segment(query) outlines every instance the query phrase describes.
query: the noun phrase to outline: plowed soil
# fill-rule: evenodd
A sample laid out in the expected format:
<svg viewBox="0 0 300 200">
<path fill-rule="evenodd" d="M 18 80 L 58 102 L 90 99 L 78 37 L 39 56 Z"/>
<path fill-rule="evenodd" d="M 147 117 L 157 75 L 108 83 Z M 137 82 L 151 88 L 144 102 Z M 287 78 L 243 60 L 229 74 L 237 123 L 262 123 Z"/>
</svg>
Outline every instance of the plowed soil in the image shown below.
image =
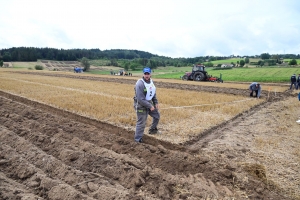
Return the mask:
<svg viewBox="0 0 300 200">
<path fill-rule="evenodd" d="M 176 145 L 160 141 L 152 137 L 145 137 L 145 143 L 134 143 L 133 138 L 133 132 L 111 125 L 99 122 L 18 96 L 0 90 L 0 199 L 143 199 L 299 199 L 299 163 L 300 159 L 299 144 L 299 125 L 295 123 L 300 114 L 299 106 L 295 109 L 290 109 L 289 105 L 295 105 L 296 100 L 295 93 L 286 92 L 278 93 L 274 96 L 262 96 L 266 101 L 249 111 L 242 113 L 231 120 L 209 130 L 194 140 L 181 145 Z M 186 84 L 180 84 L 157 82 L 157 87 L 199 90 L 227 93 L 235 95 L 249 95 L 247 90 L 230 88 L 226 90 L 215 87 L 190 86 Z M 43 74 L 74 78 L 86 78 L 91 80 L 123 82 L 125 84 L 134 84 L 136 80 L 53 74 Z"/>
</svg>

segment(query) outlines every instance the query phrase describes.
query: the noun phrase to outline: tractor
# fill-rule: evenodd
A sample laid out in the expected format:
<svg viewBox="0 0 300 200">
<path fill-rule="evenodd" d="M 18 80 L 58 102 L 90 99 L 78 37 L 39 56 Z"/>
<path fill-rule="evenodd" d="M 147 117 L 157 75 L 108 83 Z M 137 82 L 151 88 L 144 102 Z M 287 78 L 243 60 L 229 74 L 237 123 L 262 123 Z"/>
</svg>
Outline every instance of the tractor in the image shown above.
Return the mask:
<svg viewBox="0 0 300 200">
<path fill-rule="evenodd" d="M 223 83 L 223 79 L 222 81 L 221 77 L 212 77 L 210 74 L 209 76 L 206 70 L 205 72 L 205 66 L 203 65 L 194 65 L 192 69 L 192 72 L 186 72 L 186 74 L 180 78 L 182 78 L 182 80 L 205 81 L 216 82 L 220 82 Z"/>
<path fill-rule="evenodd" d="M 123 69 L 122 68 L 119 72 L 119 75 L 122 76 L 128 76 L 128 72 L 127 72 Z"/>
</svg>

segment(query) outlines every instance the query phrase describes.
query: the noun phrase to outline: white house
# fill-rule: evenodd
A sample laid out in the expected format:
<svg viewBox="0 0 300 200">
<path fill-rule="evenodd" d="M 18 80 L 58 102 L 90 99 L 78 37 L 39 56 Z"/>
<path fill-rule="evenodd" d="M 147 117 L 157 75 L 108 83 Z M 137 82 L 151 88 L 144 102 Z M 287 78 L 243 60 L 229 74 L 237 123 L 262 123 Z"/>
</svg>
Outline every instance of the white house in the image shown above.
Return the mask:
<svg viewBox="0 0 300 200">
<path fill-rule="evenodd" d="M 233 65 L 231 64 L 223 64 L 222 63 L 221 68 L 229 67 L 233 67 Z"/>
</svg>

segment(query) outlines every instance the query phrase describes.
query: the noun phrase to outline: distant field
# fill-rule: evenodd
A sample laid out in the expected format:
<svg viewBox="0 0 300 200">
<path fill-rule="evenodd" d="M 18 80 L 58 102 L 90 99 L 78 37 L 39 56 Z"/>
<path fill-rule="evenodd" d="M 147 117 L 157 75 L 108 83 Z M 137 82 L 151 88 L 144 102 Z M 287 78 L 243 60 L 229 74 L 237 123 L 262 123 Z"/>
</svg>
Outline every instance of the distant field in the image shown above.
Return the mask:
<svg viewBox="0 0 300 200">
<path fill-rule="evenodd" d="M 109 63 L 111 62 L 108 60 L 98 59 L 96 60 L 91 60 L 90 63 L 91 65 L 96 66 L 105 66 Z"/>
<path fill-rule="evenodd" d="M 228 81 L 248 81 L 269 82 L 289 82 L 290 80 L 291 75 L 295 73 L 300 73 L 300 68 L 235 68 L 231 70 L 212 70 L 208 72 L 214 76 L 218 76 L 221 72 L 223 80 Z"/>
<path fill-rule="evenodd" d="M 28 68 L 26 69 L 30 68 L 34 69 L 37 64 L 38 66 L 38 62 L 11 62 L 14 69 L 15 68 Z"/>
<path fill-rule="evenodd" d="M 215 61 L 211 61 L 211 63 L 215 64 L 213 65 L 222 64 L 229 64 L 233 63 L 236 64 L 238 60 L 239 61 L 244 59 L 242 58 L 231 58 L 233 59 L 219 60 Z"/>
<path fill-rule="evenodd" d="M 298 65 L 300 64 L 300 59 L 294 59 L 296 60 Z M 285 62 L 288 62 L 293 59 L 284 59 Z"/>
<path fill-rule="evenodd" d="M 221 60 L 215 61 L 211 61 L 214 65 L 221 64 L 228 64 L 232 63 L 236 64 L 238 62 L 236 61 L 245 60 L 242 58 L 233 58 L 231 59 Z M 259 58 L 249 58 L 249 62 L 258 62 L 258 61 L 263 59 Z M 288 62 L 293 59 L 284 59 L 284 62 Z M 296 59 L 296 60 L 299 66 L 300 62 L 300 59 Z M 245 64 L 248 65 L 250 64 Z"/>
<path fill-rule="evenodd" d="M 262 82 L 289 82 L 292 74 L 299 74 L 300 72 L 300 68 L 291 67 L 289 68 L 286 67 L 282 68 L 270 68 L 264 67 L 266 68 L 235 68 L 228 70 L 214 70 L 211 68 L 207 68 L 207 70 L 210 75 L 220 77 L 221 74 L 224 81 L 236 81 L 249 82 L 253 81 Z M 182 72 L 177 72 L 162 74 L 157 74 L 159 75 L 154 74 L 153 77 L 159 78 L 163 78 L 180 79 L 180 76 L 184 76 L 183 69 Z M 191 67 L 190 69 L 187 71 L 191 71 Z M 160 72 L 160 69 L 156 71 Z"/>
</svg>

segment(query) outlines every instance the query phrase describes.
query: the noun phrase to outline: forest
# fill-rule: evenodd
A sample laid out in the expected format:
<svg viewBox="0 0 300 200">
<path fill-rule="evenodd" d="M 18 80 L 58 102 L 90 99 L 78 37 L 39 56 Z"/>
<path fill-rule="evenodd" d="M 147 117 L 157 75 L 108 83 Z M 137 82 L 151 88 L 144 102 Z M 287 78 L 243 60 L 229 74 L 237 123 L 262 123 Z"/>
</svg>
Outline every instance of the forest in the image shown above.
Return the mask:
<svg viewBox="0 0 300 200">
<path fill-rule="evenodd" d="M 155 68 L 159 66 L 165 66 L 169 65 L 178 67 L 191 65 L 191 64 L 208 62 L 227 59 L 232 58 L 250 58 L 271 59 L 269 58 L 278 59 L 300 59 L 300 54 L 281 54 L 271 55 L 268 53 L 263 53 L 258 55 L 246 56 L 233 55 L 225 56 L 214 56 L 212 55 L 200 56 L 192 58 L 174 58 L 158 55 L 143 51 L 137 50 L 115 49 L 108 50 L 92 49 L 58 49 L 54 48 L 20 47 L 14 47 L 12 48 L 4 49 L 0 49 L 0 60 L 4 62 L 22 62 L 42 60 L 70 61 L 76 61 L 80 60 L 84 57 L 90 60 L 101 59 L 106 59 L 110 60 L 113 65 L 117 61 L 123 60 L 126 64 L 126 61 L 135 61 L 138 63 L 145 65 L 149 65 Z"/>
</svg>

